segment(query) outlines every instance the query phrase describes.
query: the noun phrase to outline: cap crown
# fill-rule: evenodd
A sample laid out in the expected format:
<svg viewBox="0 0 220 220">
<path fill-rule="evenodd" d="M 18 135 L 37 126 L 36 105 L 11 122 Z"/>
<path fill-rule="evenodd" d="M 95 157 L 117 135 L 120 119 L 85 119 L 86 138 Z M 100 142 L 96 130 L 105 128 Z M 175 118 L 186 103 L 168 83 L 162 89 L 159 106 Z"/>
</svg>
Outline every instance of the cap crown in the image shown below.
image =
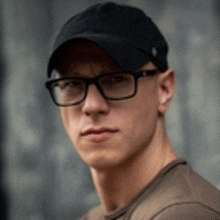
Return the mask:
<svg viewBox="0 0 220 220">
<path fill-rule="evenodd" d="M 57 37 L 54 46 L 54 51 L 56 50 L 65 43 L 76 38 L 82 38 L 94 41 L 104 47 L 114 59 L 116 55 L 116 61 L 120 60 L 118 63 L 126 66 L 129 62 L 121 60 L 118 56 L 116 51 L 109 46 L 114 40 L 138 50 L 150 60 L 154 61 L 158 64 L 159 68 L 163 71 L 167 69 L 167 62 L 166 58 L 168 50 L 168 47 L 166 42 L 159 30 L 150 18 L 144 14 L 144 12 L 137 8 L 129 6 L 121 5 L 112 2 L 102 3 L 90 7 L 86 10 L 74 16 L 65 23 Z M 100 37 L 108 39 L 105 42 L 96 40 L 96 38 Z M 140 61 L 136 61 L 137 65 L 139 65 Z M 111 38 L 112 41 L 108 40 Z"/>
</svg>

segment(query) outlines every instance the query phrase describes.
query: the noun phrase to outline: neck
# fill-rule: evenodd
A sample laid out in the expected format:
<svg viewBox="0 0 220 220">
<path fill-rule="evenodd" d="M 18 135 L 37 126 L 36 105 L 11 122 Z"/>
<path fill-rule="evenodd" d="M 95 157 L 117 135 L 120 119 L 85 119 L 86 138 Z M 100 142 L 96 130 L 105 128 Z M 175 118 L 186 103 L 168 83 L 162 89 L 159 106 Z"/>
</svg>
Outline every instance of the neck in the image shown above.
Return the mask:
<svg viewBox="0 0 220 220">
<path fill-rule="evenodd" d="M 124 207 L 144 189 L 156 176 L 164 167 L 172 161 L 176 160 L 178 158 L 172 150 L 170 143 L 164 133 L 160 129 L 164 127 L 162 125 L 157 132 L 156 130 L 155 136 L 150 144 L 143 153 L 127 163 L 122 165 L 117 166 L 107 170 L 98 170 L 91 167 L 91 171 L 94 183 L 102 203 L 107 214 L 117 209 Z"/>
</svg>

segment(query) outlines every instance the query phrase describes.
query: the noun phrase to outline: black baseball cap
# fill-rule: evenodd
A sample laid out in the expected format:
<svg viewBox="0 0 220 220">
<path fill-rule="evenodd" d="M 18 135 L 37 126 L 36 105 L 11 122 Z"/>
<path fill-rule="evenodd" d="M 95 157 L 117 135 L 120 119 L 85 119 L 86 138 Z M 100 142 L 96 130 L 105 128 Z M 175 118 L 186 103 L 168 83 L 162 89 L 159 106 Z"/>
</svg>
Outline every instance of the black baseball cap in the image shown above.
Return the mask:
<svg viewBox="0 0 220 220">
<path fill-rule="evenodd" d="M 167 70 L 168 66 L 167 60 L 168 46 L 162 34 L 152 20 L 141 10 L 131 6 L 118 4 L 111 2 L 95 4 L 82 12 L 77 14 L 71 18 L 64 24 L 56 38 L 54 43 L 53 50 L 48 63 L 48 77 L 50 77 L 52 71 L 62 57 L 63 53 L 70 43 L 76 43 L 80 40 L 87 40 L 96 43 L 106 50 L 106 51 L 124 70 L 133 71 L 137 71 L 142 66 L 150 61 L 155 62 L 160 71 L 163 72 Z"/>
</svg>

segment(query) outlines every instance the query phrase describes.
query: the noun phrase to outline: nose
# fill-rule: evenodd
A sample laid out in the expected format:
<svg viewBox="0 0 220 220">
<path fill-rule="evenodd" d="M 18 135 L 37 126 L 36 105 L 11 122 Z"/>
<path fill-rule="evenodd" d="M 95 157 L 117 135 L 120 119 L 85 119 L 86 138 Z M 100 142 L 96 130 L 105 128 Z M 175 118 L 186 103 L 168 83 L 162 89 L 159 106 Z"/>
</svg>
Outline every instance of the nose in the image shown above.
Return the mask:
<svg viewBox="0 0 220 220">
<path fill-rule="evenodd" d="M 83 104 L 82 110 L 84 114 L 89 115 L 106 114 L 109 112 L 109 106 L 107 102 L 101 94 L 97 88 L 96 85 L 93 84 L 89 86 L 86 98 Z"/>
</svg>

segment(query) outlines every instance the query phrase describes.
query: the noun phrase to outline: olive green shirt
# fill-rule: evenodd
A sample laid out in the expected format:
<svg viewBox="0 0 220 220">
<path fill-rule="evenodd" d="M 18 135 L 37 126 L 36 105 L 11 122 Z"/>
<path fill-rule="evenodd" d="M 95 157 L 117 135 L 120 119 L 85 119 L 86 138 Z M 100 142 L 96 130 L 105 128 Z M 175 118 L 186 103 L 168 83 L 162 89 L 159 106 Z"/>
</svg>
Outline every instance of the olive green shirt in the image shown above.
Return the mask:
<svg viewBox="0 0 220 220">
<path fill-rule="evenodd" d="M 179 159 L 172 162 L 168 165 L 155 177 L 153 181 L 144 188 L 140 194 L 129 203 L 126 207 L 116 210 L 109 214 L 105 214 L 103 207 L 98 207 L 82 218 L 82 220 L 184 220 L 189 219 L 216 220 L 220 220 L 220 191 L 213 186 L 196 173 L 191 168 L 184 159 Z"/>
</svg>

